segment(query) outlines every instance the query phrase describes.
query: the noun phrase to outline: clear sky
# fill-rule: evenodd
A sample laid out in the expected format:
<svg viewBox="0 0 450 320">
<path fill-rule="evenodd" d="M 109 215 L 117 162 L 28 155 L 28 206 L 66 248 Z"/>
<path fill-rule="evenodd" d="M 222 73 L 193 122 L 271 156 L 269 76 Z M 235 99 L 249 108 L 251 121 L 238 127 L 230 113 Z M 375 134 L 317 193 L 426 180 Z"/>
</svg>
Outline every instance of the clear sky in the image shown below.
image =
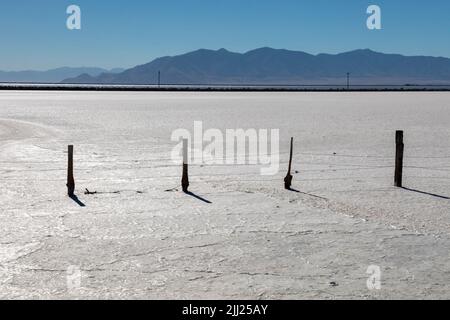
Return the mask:
<svg viewBox="0 0 450 320">
<path fill-rule="evenodd" d="M 336 53 L 361 48 L 369 48 L 377 51 L 410 55 L 426 55 L 450 57 L 450 0 L 423 1 L 417 0 L 186 0 L 0 0 L 0 70 L 46 69 L 63 66 L 129 67 L 148 62 L 159 56 L 180 54 L 201 48 L 218 49 L 223 47 L 232 51 L 243 52 L 263 46 L 305 51 L 311 53 Z M 73 3 L 80 6 L 82 13 L 82 29 L 69 31 L 66 27 L 66 8 Z M 367 30 L 367 7 L 372 4 L 380 5 L 382 12 L 382 30 Z"/>
</svg>

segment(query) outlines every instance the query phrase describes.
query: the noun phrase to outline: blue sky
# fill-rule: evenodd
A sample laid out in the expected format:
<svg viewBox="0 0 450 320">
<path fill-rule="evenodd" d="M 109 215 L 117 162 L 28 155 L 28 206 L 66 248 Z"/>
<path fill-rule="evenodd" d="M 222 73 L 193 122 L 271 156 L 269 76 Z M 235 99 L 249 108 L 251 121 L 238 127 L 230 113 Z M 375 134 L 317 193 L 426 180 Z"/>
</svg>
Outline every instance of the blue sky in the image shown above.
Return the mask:
<svg viewBox="0 0 450 320">
<path fill-rule="evenodd" d="M 305 51 L 311 53 L 336 53 L 361 48 L 370 48 L 377 51 L 410 55 L 429 55 L 450 57 L 450 0 L 421 1 L 417 0 L 184 0 L 71 0 L 2 0 L 0 6 L 0 70 L 46 69 L 62 66 L 128 67 L 148 62 L 156 57 L 183 53 L 201 48 L 218 49 L 223 47 L 232 51 L 243 52 L 263 46 Z M 82 12 L 82 30 L 71 31 L 66 28 L 66 8 L 72 4 L 80 5 Z M 380 5 L 382 12 L 382 30 L 368 30 L 366 26 L 366 8 L 372 4 Z"/>
</svg>

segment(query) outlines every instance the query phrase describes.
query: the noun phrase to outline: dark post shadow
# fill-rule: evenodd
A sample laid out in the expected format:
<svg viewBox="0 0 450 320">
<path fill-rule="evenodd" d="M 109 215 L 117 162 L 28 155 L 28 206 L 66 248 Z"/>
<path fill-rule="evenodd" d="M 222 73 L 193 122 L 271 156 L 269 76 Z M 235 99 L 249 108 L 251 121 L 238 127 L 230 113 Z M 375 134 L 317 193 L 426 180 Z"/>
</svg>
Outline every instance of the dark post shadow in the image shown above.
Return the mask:
<svg viewBox="0 0 450 320">
<path fill-rule="evenodd" d="M 287 190 L 292 192 L 299 193 L 313 197 L 318 198 L 324 200 L 329 200 L 326 198 L 322 197 L 312 194 L 304 192 L 302 192 L 298 190 L 292 188 L 288 188 Z"/>
<path fill-rule="evenodd" d="M 82 202 L 80 201 L 76 195 L 73 195 L 68 197 L 72 198 L 71 199 L 81 207 L 85 207 L 86 205 Z"/>
<path fill-rule="evenodd" d="M 210 204 L 213 202 L 210 202 L 210 201 L 199 196 L 189 191 L 185 192 L 184 193 L 186 194 L 197 199 L 206 203 Z"/>
<path fill-rule="evenodd" d="M 443 199 L 450 200 L 450 197 L 439 195 L 422 191 L 405 187 L 403 187 L 401 188 L 407 191 L 418 193 L 435 197 Z"/>
</svg>

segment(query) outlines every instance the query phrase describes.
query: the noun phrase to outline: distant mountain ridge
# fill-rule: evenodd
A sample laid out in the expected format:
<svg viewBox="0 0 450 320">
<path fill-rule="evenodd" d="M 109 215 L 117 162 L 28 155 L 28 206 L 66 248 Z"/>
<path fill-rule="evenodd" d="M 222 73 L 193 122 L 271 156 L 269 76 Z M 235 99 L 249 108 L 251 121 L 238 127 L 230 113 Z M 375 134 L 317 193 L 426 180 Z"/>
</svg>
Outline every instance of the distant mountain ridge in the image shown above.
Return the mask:
<svg viewBox="0 0 450 320">
<path fill-rule="evenodd" d="M 119 73 L 125 70 L 119 68 L 108 70 L 100 68 L 90 67 L 70 68 L 72 67 L 63 67 L 44 71 L 36 71 L 32 70 L 22 71 L 0 71 L 0 82 L 29 83 L 58 83 L 68 78 L 76 77 L 82 74 L 88 74 L 91 76 L 97 76 L 103 73 Z"/>
<path fill-rule="evenodd" d="M 86 73 L 76 77 L 66 79 L 61 83 L 86 84 L 158 84 L 158 71 L 161 71 L 161 84 L 249 84 L 344 84 L 347 72 L 351 73 L 351 84 L 435 84 L 450 83 L 450 59 L 442 57 L 412 56 L 406 56 L 398 54 L 384 54 L 367 49 L 350 51 L 338 54 L 322 54 L 314 55 L 303 52 L 269 48 L 265 47 L 244 53 L 231 52 L 225 49 L 215 50 L 202 49 L 177 56 L 158 58 L 149 63 L 132 68 L 116 74 L 108 73 L 103 73 L 97 76 Z"/>
</svg>

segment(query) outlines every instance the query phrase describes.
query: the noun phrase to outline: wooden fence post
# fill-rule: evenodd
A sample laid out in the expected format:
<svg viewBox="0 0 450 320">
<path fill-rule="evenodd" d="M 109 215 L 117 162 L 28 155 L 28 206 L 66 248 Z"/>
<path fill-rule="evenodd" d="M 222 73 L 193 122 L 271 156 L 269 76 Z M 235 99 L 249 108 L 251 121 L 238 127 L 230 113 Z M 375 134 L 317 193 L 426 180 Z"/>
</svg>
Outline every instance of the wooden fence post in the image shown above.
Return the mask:
<svg viewBox="0 0 450 320">
<path fill-rule="evenodd" d="M 402 184 L 403 178 L 403 158 L 404 152 L 403 131 L 396 131 L 396 148 L 395 173 L 395 177 L 394 181 L 396 187 L 400 187 L 400 188 L 404 185 Z"/>
<path fill-rule="evenodd" d="M 189 140 L 185 139 L 183 141 L 183 170 L 182 179 L 181 184 L 182 182 L 182 188 L 183 192 L 187 193 L 188 191 L 189 184 L 188 171 L 188 141 Z"/>
<path fill-rule="evenodd" d="M 287 175 L 284 180 L 285 185 L 285 189 L 290 190 L 291 188 L 293 176 L 292 177 L 291 172 L 293 153 L 293 138 L 291 138 L 290 151 L 290 155 L 288 171 Z"/>
<path fill-rule="evenodd" d="M 69 198 L 74 196 L 75 187 L 75 184 L 73 172 L 73 151 L 74 149 L 73 145 L 69 145 L 68 148 L 68 161 L 67 180 L 67 184 Z"/>
</svg>

